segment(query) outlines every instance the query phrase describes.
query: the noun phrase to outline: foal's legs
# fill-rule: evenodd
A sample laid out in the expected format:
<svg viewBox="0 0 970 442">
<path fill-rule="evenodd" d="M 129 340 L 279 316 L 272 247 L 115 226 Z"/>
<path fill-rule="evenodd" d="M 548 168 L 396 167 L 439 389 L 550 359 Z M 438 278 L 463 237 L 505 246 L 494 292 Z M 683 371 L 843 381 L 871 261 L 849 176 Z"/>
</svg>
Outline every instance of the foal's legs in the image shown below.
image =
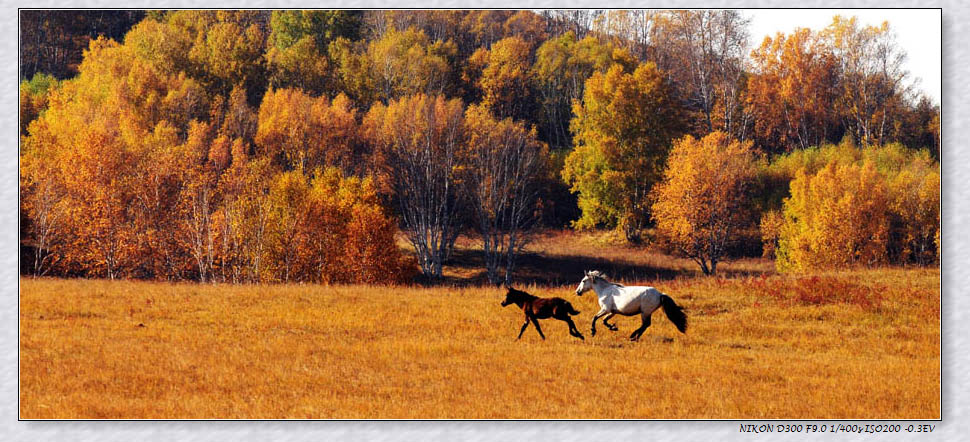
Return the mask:
<svg viewBox="0 0 970 442">
<path fill-rule="evenodd" d="M 578 330 L 575 325 L 571 319 L 568 315 L 562 318 L 557 318 L 567 323 L 569 327 L 569 332 L 572 336 L 580 338 L 582 341 L 584 338 Z"/>
<path fill-rule="evenodd" d="M 545 340 L 545 338 L 540 326 L 536 318 L 534 317 L 529 317 L 534 325 L 537 331 L 540 335 L 543 340 Z"/>
<path fill-rule="evenodd" d="M 614 324 L 611 324 L 607 322 L 616 315 L 614 314 L 616 313 L 609 313 L 602 321 L 603 325 L 605 325 L 609 330 L 613 331 L 617 331 L 618 327 Z"/>
<path fill-rule="evenodd" d="M 521 338 L 522 335 L 528 326 L 530 322 L 530 319 L 527 315 L 525 321 L 520 330 L 520 332 L 517 338 L 517 340 Z"/>
<path fill-rule="evenodd" d="M 634 331 L 630 336 L 630 341 L 637 341 L 646 329 L 650 326 L 651 322 L 651 318 L 650 314 L 645 312 L 641 312 L 642 323 L 641 327 Z"/>
</svg>

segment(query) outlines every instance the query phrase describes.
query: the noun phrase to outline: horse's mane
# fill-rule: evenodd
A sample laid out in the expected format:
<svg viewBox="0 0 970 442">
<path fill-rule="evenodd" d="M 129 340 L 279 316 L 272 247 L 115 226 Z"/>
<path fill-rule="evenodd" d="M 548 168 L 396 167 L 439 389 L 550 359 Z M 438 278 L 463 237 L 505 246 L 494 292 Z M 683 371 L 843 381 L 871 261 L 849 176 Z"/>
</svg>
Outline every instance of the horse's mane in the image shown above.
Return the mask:
<svg viewBox="0 0 970 442">
<path fill-rule="evenodd" d="M 619 287 L 625 287 L 624 285 L 607 280 L 605 276 L 601 271 L 595 270 L 590 272 L 589 271 L 589 276 L 593 277 L 595 279 L 597 278 L 602 280 L 607 283 L 612 284 Z"/>
</svg>

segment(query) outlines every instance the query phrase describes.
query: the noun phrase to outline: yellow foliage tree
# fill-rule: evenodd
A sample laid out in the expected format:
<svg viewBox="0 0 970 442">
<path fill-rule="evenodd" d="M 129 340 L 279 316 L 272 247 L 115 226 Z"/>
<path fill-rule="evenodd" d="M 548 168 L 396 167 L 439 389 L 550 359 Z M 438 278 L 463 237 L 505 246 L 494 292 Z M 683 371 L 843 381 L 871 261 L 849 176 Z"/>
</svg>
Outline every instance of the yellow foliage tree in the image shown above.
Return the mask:
<svg viewBox="0 0 970 442">
<path fill-rule="evenodd" d="M 912 164 L 892 178 L 888 183 L 891 197 L 890 206 L 894 221 L 892 252 L 899 262 L 913 262 L 922 265 L 934 262 L 937 255 L 935 250 L 938 246 L 935 241 L 940 229 L 940 173 L 929 165 Z"/>
<path fill-rule="evenodd" d="M 738 142 L 725 133 L 717 131 L 710 134 L 699 140 L 689 135 L 676 142 L 671 150 L 663 180 L 654 190 L 652 212 L 659 233 L 665 237 L 682 253 L 697 263 L 706 275 L 716 274 L 717 266 L 738 229 L 751 220 L 745 206 L 748 187 L 755 173 L 751 142 Z"/>
<path fill-rule="evenodd" d="M 831 268 L 840 268 L 861 265 L 877 265 L 887 261 L 887 245 L 889 241 L 889 212 L 890 196 L 884 180 L 869 160 L 861 164 L 838 164 L 832 161 L 813 176 L 799 170 L 791 184 L 791 197 L 784 201 L 784 222 L 780 232 L 777 264 L 780 271 L 802 271 Z"/>
<path fill-rule="evenodd" d="M 326 54 L 319 52 L 312 36 L 306 36 L 287 48 L 281 48 L 271 45 L 266 54 L 266 58 L 270 72 L 270 87 L 296 87 L 309 92 L 319 93 L 326 92 L 330 83 L 331 67 Z"/>
<path fill-rule="evenodd" d="M 636 69 L 636 62 L 628 51 L 603 42 L 598 38 L 590 36 L 578 41 L 573 32 L 568 32 L 558 37 L 547 40 L 536 50 L 535 61 L 530 73 L 536 84 L 536 89 L 539 107 L 538 120 L 540 124 L 540 133 L 550 144 L 554 148 L 570 148 L 569 123 L 573 101 L 582 99 L 586 80 L 595 72 L 605 72 L 615 64 L 619 64 L 628 72 Z"/>
<path fill-rule="evenodd" d="M 356 109 L 346 96 L 314 98 L 297 89 L 270 90 L 257 116 L 248 103 L 264 93 L 261 78 L 266 14 L 228 11 L 180 11 L 135 26 L 123 44 L 101 38 L 92 41 L 75 78 L 56 83 L 42 76 L 22 85 L 22 94 L 31 100 L 21 113 L 31 120 L 23 138 L 21 185 L 25 224 L 24 247 L 33 247 L 33 269 L 38 275 L 53 270 L 69 275 L 234 281 L 405 282 L 411 267 L 395 245 L 396 221 L 385 213 L 371 179 L 344 176 L 347 171 L 363 172 L 355 152 L 358 133 Z"/>
<path fill-rule="evenodd" d="M 450 94 L 455 74 L 452 68 L 452 61 L 457 55 L 457 46 L 451 41 L 432 41 L 424 31 L 411 28 L 401 31 L 391 27 L 379 38 L 366 43 L 362 41 L 354 43 L 342 37 L 331 42 L 328 48 L 329 56 L 336 64 L 336 72 L 343 89 L 361 103 L 380 101 L 384 103 L 399 97 L 421 93 L 432 94 Z"/>
<path fill-rule="evenodd" d="M 287 168 L 310 171 L 317 167 L 338 166 L 348 171 L 353 166 L 351 157 L 357 136 L 356 111 L 349 98 L 340 93 L 332 102 L 323 96 L 314 98 L 297 89 L 268 90 L 259 109 L 259 121 L 255 141 L 261 152 Z"/>
<path fill-rule="evenodd" d="M 526 119 L 530 117 L 533 110 L 530 106 L 533 101 L 533 83 L 530 73 L 530 47 L 525 41 L 517 37 L 511 37 L 496 41 L 484 55 L 487 59 L 477 86 L 482 90 L 482 105 L 498 118 Z"/>
</svg>

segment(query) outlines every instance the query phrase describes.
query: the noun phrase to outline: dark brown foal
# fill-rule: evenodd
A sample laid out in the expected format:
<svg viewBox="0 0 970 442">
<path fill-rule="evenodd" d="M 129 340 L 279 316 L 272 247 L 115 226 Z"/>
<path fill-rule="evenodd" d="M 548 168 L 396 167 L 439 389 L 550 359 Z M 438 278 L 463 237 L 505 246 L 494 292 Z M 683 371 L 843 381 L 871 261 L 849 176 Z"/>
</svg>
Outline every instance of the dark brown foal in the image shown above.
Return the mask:
<svg viewBox="0 0 970 442">
<path fill-rule="evenodd" d="M 568 301 L 558 297 L 550 298 L 540 298 L 508 286 L 506 299 L 500 304 L 504 307 L 510 304 L 516 304 L 525 312 L 525 322 L 522 326 L 517 339 L 520 339 L 523 333 L 531 322 L 544 341 L 545 337 L 538 323 L 538 319 L 554 318 L 566 322 L 569 327 L 569 335 L 585 340 L 569 316 L 579 314 Z"/>
</svg>

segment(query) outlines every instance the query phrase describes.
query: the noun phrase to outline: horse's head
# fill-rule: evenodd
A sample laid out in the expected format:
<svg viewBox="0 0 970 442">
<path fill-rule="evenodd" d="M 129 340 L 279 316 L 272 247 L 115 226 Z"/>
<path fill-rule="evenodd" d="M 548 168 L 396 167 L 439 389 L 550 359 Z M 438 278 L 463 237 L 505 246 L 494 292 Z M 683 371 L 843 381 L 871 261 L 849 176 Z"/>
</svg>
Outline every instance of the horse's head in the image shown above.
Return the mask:
<svg viewBox="0 0 970 442">
<path fill-rule="evenodd" d="M 580 282 L 575 292 L 577 296 L 581 296 L 585 292 L 593 288 L 593 280 L 600 274 L 596 271 L 590 272 L 589 270 L 585 271 L 584 278 Z"/>
<path fill-rule="evenodd" d="M 577 296 L 581 296 L 585 292 L 594 288 L 594 284 L 598 279 L 604 282 L 608 282 L 605 275 L 601 271 L 595 270 L 593 271 L 585 271 L 584 278 L 580 282 L 575 292 Z"/>
</svg>

